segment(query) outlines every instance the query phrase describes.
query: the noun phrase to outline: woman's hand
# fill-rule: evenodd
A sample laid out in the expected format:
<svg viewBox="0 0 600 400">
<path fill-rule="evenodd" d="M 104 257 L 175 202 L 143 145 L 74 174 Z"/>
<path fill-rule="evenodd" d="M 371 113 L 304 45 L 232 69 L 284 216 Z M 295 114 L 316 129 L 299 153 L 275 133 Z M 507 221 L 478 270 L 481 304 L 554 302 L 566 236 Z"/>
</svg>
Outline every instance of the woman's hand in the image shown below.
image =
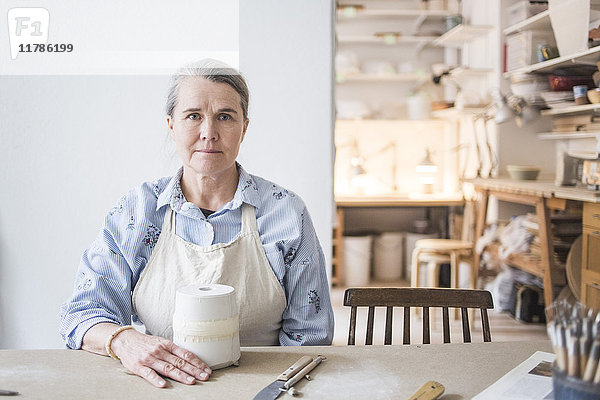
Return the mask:
<svg viewBox="0 0 600 400">
<path fill-rule="evenodd" d="M 196 380 L 206 381 L 212 372 L 210 368 L 193 353 L 176 345 L 171 341 L 163 338 L 143 334 L 132 329 L 120 332 L 113 340 L 111 346 L 112 351 L 121 361 L 124 367 L 157 387 L 166 387 L 166 381 L 159 374 L 185 384 L 194 384 Z"/>
</svg>

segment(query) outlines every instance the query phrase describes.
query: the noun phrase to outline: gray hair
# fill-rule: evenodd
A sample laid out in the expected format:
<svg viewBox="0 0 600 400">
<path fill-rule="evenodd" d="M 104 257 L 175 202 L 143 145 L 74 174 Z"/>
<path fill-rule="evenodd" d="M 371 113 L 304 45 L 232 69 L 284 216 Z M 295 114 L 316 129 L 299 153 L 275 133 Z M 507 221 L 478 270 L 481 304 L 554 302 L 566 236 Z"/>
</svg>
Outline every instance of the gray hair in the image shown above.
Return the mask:
<svg viewBox="0 0 600 400">
<path fill-rule="evenodd" d="M 179 86 L 185 77 L 192 76 L 201 77 L 210 81 L 215 82 L 225 83 L 232 87 L 240 96 L 241 100 L 240 104 L 243 111 L 244 121 L 248 119 L 249 95 L 249 91 L 245 80 L 239 71 L 220 61 L 212 59 L 204 59 L 185 66 L 180 69 L 172 76 L 167 95 L 166 112 L 168 116 L 173 117 L 173 113 L 178 99 Z"/>
</svg>

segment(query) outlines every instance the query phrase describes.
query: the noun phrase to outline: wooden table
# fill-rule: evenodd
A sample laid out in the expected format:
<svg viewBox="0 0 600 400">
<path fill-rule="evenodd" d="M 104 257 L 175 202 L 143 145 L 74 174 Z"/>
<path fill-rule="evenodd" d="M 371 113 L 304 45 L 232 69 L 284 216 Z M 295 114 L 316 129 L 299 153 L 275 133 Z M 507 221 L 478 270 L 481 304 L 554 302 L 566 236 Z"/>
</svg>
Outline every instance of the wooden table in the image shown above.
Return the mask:
<svg viewBox="0 0 600 400">
<path fill-rule="evenodd" d="M 343 284 L 343 241 L 345 210 L 352 208 L 383 208 L 406 207 L 438 207 L 463 206 L 465 202 L 461 193 L 453 196 L 426 195 L 410 196 L 362 196 L 346 197 L 336 196 L 336 214 L 337 226 L 334 233 L 333 243 L 334 247 L 333 261 L 334 269 L 333 284 Z"/>
<path fill-rule="evenodd" d="M 0 389 L 19 391 L 19 399 L 145 399 L 250 399 L 288 367 L 303 355 L 315 356 L 321 354 L 328 358 L 311 373 L 312 381 L 303 380 L 295 385 L 305 399 L 406 399 L 428 380 L 435 380 L 446 386 L 445 399 L 468 399 L 480 392 L 538 350 L 551 352 L 550 341 L 526 342 L 421 345 L 312 347 L 268 347 L 242 348 L 242 356 L 239 367 L 231 367 L 215 371 L 208 382 L 188 386 L 171 381 L 167 389 L 156 389 L 140 378 L 126 373 L 118 361 L 83 351 L 65 350 L 0 350 Z M 293 399 L 284 394 L 280 399 Z"/>
<path fill-rule="evenodd" d="M 539 235 L 541 247 L 541 260 L 522 254 L 513 254 L 508 257 L 508 263 L 539 277 L 543 278 L 544 290 L 544 296 L 546 307 L 552 303 L 555 286 L 566 284 L 564 271 L 560 270 L 553 261 L 553 246 L 550 219 L 550 209 L 564 210 L 574 201 L 579 203 L 583 201 L 598 202 L 600 198 L 597 192 L 574 188 L 558 187 L 551 181 L 517 181 L 509 179 L 475 179 L 468 182 L 473 184 L 475 189 L 481 196 L 476 228 L 475 239 L 480 238 L 483 234 L 486 220 L 488 203 L 490 196 L 494 196 L 500 200 L 534 206 L 536 211 L 539 227 Z M 480 265 L 481 254 L 475 253 L 475 265 Z M 492 250 L 496 250 L 496 246 L 491 246 Z"/>
</svg>

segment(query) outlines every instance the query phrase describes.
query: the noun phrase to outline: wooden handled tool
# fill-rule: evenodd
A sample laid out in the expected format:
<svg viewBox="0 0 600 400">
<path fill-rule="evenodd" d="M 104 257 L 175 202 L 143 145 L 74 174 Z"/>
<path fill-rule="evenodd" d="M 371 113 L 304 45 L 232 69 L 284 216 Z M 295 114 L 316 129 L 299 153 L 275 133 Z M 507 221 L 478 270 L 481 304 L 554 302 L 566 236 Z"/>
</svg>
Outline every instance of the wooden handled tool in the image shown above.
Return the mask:
<svg viewBox="0 0 600 400">
<path fill-rule="evenodd" d="M 414 394 L 408 400 L 433 400 L 438 398 L 445 392 L 445 387 L 440 383 L 433 381 L 428 381 Z"/>
</svg>

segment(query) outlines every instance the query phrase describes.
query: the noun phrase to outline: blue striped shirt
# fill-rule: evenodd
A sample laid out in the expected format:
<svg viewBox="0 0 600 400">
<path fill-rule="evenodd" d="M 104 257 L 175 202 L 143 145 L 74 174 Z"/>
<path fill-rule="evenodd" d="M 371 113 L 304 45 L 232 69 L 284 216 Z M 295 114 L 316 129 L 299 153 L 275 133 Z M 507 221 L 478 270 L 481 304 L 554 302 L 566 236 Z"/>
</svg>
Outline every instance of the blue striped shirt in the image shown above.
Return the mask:
<svg viewBox="0 0 600 400">
<path fill-rule="evenodd" d="M 281 345 L 330 345 L 333 337 L 333 317 L 326 274 L 324 256 L 306 206 L 296 194 L 262 178 L 249 174 L 238 164 L 239 182 L 233 199 L 207 218 L 195 204 L 186 201 L 180 186 L 183 167 L 176 175 L 145 183 L 129 191 L 105 217 L 103 228 L 97 238 L 83 254 L 78 270 L 73 294 L 61 307 L 60 332 L 68 348 L 80 349 L 84 334 L 94 325 L 105 321 L 125 325 L 138 320 L 133 310 L 131 296 L 134 288 L 149 259 L 160 234 L 166 209 L 169 205 L 176 213 L 176 234 L 184 240 L 202 246 L 231 242 L 241 231 L 241 204 L 247 203 L 255 207 L 258 231 L 268 260 L 286 295 L 287 306 L 283 314 L 282 330 L 279 336 Z"/>
</svg>

